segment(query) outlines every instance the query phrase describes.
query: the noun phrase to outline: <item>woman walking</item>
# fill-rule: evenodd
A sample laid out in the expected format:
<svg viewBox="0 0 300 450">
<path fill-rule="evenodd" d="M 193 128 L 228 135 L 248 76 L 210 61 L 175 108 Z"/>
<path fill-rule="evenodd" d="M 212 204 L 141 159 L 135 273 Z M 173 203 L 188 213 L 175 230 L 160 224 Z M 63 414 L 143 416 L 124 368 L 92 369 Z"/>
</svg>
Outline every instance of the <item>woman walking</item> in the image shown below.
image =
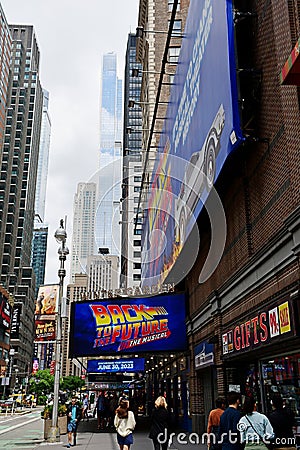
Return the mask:
<svg viewBox="0 0 300 450">
<path fill-rule="evenodd" d="M 151 438 L 154 446 L 154 450 L 167 450 L 169 437 L 169 425 L 170 421 L 169 414 L 167 408 L 167 404 L 165 398 L 159 395 L 155 402 L 155 407 L 152 413 L 151 420 L 151 426 L 149 434 L 149 438 Z"/>
<path fill-rule="evenodd" d="M 117 433 L 117 441 L 121 450 L 129 450 L 131 445 L 133 444 L 133 435 L 132 433 L 135 427 L 136 423 L 134 415 L 132 411 L 129 411 L 129 401 L 121 399 L 119 405 L 120 406 L 116 409 L 116 413 L 114 421 L 114 425 L 116 429 Z"/>
<path fill-rule="evenodd" d="M 266 448 L 271 442 L 274 437 L 273 429 L 269 420 L 265 415 L 257 412 L 256 409 L 256 403 L 253 397 L 246 397 L 244 402 L 243 409 L 245 414 L 239 421 L 238 425 L 238 429 L 241 435 L 241 442 L 245 444 L 245 450 L 254 450 L 253 446 L 256 450 L 266 450 Z"/>
</svg>

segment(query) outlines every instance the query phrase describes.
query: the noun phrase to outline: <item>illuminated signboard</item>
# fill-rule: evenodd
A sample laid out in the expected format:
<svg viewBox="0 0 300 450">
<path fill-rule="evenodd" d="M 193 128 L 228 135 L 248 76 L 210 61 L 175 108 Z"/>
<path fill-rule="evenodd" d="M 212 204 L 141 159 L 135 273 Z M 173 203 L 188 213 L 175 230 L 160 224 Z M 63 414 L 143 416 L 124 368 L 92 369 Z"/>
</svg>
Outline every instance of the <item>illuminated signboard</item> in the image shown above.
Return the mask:
<svg viewBox="0 0 300 450">
<path fill-rule="evenodd" d="M 140 353 L 158 351 L 182 351 L 187 348 L 185 318 L 185 294 L 167 294 L 158 296 L 122 299 L 114 299 L 103 301 L 96 301 L 72 302 L 71 308 L 70 353 L 70 357 L 85 356 L 96 356 L 105 354 Z"/>
<path fill-rule="evenodd" d="M 292 319 L 293 314 L 291 314 L 292 304 L 287 301 L 283 302 L 271 307 L 271 309 L 264 309 L 243 321 L 237 324 L 231 329 L 225 333 L 222 334 L 222 352 L 224 356 L 229 356 L 234 353 L 242 352 L 252 350 L 261 346 L 271 343 L 277 339 L 281 339 L 285 336 L 295 335 L 295 328 Z"/>
<path fill-rule="evenodd" d="M 102 373 L 125 372 L 140 372 L 144 371 L 145 365 L 145 358 L 136 358 L 132 359 L 102 360 L 104 359 L 96 360 L 88 360 L 87 367 L 87 373 Z"/>
<path fill-rule="evenodd" d="M 0 326 L 4 327 L 4 328 L 8 329 L 10 328 L 11 318 L 11 312 L 12 310 L 7 298 L 1 291 L 0 294 Z"/>
<path fill-rule="evenodd" d="M 38 295 L 36 303 L 35 314 L 39 316 L 48 315 L 46 316 L 53 315 L 57 312 L 57 301 L 59 289 L 59 285 L 43 285 L 39 287 Z"/>
<path fill-rule="evenodd" d="M 174 265 L 187 239 L 228 156 L 243 140 L 240 124 L 236 76 L 233 11 L 232 0 L 191 0 L 176 73 L 171 87 L 169 102 L 157 152 L 158 157 L 153 171 L 142 240 L 142 286 L 163 283 Z"/>
</svg>

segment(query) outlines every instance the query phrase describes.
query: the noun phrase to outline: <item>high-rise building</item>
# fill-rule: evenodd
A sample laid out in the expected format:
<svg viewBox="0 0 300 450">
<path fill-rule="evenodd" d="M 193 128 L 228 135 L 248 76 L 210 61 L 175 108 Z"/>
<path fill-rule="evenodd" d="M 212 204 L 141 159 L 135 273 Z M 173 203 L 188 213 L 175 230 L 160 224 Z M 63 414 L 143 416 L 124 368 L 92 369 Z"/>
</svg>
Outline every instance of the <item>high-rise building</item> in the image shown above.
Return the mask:
<svg viewBox="0 0 300 450">
<path fill-rule="evenodd" d="M 27 372 L 30 366 L 33 353 L 33 340 L 35 293 L 35 277 L 31 264 L 31 255 L 33 231 L 34 227 L 35 199 L 42 110 L 42 91 L 39 79 L 39 64 L 40 54 L 33 26 L 17 25 L 10 25 L 12 40 L 11 70 L 9 82 L 6 126 L 4 142 L 2 149 L 2 160 L 0 172 L 0 197 L 2 201 L 0 208 L 1 219 L 0 240 L 1 283 L 5 285 L 14 295 L 16 303 L 22 304 L 22 312 L 20 318 L 19 337 L 11 341 L 12 346 L 15 351 L 12 363 L 22 373 Z"/>
<path fill-rule="evenodd" d="M 0 60 L 0 80 L 1 84 L 0 95 L 0 149 L 2 149 L 6 123 L 6 110 L 9 79 L 9 71 L 11 48 L 11 37 L 8 25 L 2 8 L 0 3 L 0 31 L 1 35 L 0 48 L 1 59 Z M 1 321 L 0 330 L 0 347 L 2 350 L 0 354 L 0 360 L 1 374 L 4 375 L 7 373 L 7 362 L 9 358 L 9 336 L 10 324 L 6 321 Z M 0 296 L 1 310 L 5 311 L 7 308 L 11 308 L 13 302 L 13 298 L 10 298 L 8 291 L 0 286 Z M 4 203 L 4 193 L 2 189 L 0 192 L 0 213 L 3 209 Z M 2 164 L 3 156 L 3 152 L 0 150 L 0 164 Z M 0 223 L 0 231 L 2 227 L 2 217 Z M 1 181 L 3 187 L 3 182 Z"/>
<path fill-rule="evenodd" d="M 0 146 L 2 147 L 4 136 L 6 121 L 5 119 L 6 115 L 6 109 L 8 89 L 9 77 L 9 73 L 11 46 L 11 37 L 9 29 L 5 15 L 0 3 L 0 28 L 1 36 L 0 51 L 1 55 L 0 64 L 0 77 L 1 81 L 0 100 Z M 1 155 L 0 160 L 1 162 Z"/>
<path fill-rule="evenodd" d="M 96 183 L 79 183 L 77 187 L 77 192 L 74 197 L 73 216 L 72 252 L 71 257 L 71 280 L 75 281 L 75 274 L 84 273 L 86 272 L 87 257 L 94 254 L 95 238 L 95 226 L 96 204 L 96 200 L 97 188 Z"/>
<path fill-rule="evenodd" d="M 102 251 L 108 249 L 101 249 L 100 247 L 98 255 L 90 256 L 87 263 L 88 285 L 88 292 L 103 292 L 117 289 L 119 285 L 118 272 L 119 274 L 119 258 L 118 256 L 106 254 L 107 253 Z"/>
<path fill-rule="evenodd" d="M 37 175 L 36 190 L 35 207 L 35 214 L 39 216 L 42 221 L 46 220 L 45 219 L 45 206 L 46 196 L 47 180 L 48 172 L 49 150 L 50 146 L 51 124 L 48 107 L 49 103 L 49 92 L 43 89 L 43 105 L 42 118 L 41 131 L 39 151 L 38 170 Z"/>
<path fill-rule="evenodd" d="M 119 202 L 121 195 L 120 183 L 121 177 L 121 164 L 122 110 L 122 82 L 117 75 L 117 56 L 114 52 L 103 55 L 102 76 L 100 123 L 99 187 L 98 190 L 98 206 L 96 216 L 96 243 L 97 247 L 108 247 L 111 254 L 119 255 L 120 251 L 120 227 L 117 220 L 113 220 L 116 214 L 118 217 Z"/>
<path fill-rule="evenodd" d="M 141 278 L 141 254 L 140 241 L 142 217 L 136 217 L 137 211 L 136 205 L 139 199 L 139 195 L 142 177 L 142 169 L 141 165 L 142 157 L 142 111 L 140 101 L 142 74 L 142 65 L 136 61 L 136 34 L 129 33 L 128 37 L 125 61 L 124 100 L 124 120 L 123 141 L 124 145 L 123 154 L 121 220 L 121 276 L 120 283 L 121 287 L 125 287 L 139 285 Z"/>
<path fill-rule="evenodd" d="M 49 92 L 43 89 L 43 104 L 41 130 L 37 176 L 35 199 L 35 214 L 31 262 L 33 268 L 36 276 L 36 297 L 40 285 L 44 284 L 48 231 L 48 225 L 44 223 L 46 192 L 48 172 L 48 167 L 51 127 L 51 123 L 48 109 L 49 99 Z"/>
<path fill-rule="evenodd" d="M 40 286 L 44 284 L 45 275 L 46 257 L 47 248 L 48 232 L 48 225 L 37 221 L 37 216 L 35 219 L 33 235 L 32 250 L 32 256 L 31 260 L 33 269 L 36 277 L 36 283 L 35 296 L 37 299 L 38 290 Z"/>
</svg>

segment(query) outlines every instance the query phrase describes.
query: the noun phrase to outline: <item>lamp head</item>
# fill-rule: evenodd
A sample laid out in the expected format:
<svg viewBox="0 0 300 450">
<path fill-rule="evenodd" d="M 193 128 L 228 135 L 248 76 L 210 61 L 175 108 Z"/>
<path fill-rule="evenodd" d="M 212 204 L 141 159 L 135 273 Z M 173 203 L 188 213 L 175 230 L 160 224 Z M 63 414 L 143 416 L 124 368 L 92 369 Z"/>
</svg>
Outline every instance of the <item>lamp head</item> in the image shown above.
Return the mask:
<svg viewBox="0 0 300 450">
<path fill-rule="evenodd" d="M 61 219 L 60 223 L 60 227 L 55 231 L 54 236 L 57 242 L 60 243 L 65 242 L 66 238 L 67 238 L 67 234 L 65 229 L 64 228 L 63 219 Z"/>
</svg>

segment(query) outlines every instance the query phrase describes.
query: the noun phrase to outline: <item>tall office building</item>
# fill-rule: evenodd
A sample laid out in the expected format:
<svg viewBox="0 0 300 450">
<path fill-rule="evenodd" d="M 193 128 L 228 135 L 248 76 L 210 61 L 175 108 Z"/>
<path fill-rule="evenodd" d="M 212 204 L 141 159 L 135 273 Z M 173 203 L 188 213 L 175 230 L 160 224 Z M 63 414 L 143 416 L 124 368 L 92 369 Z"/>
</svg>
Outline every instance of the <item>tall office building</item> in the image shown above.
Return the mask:
<svg viewBox="0 0 300 450">
<path fill-rule="evenodd" d="M 51 124 L 48 107 L 49 103 L 49 92 L 43 89 L 43 103 L 42 118 L 41 131 L 39 151 L 39 155 L 37 177 L 36 187 L 35 208 L 35 214 L 39 216 L 43 223 L 44 221 L 45 217 L 45 209 L 46 193 L 48 172 L 49 150 L 50 146 Z"/>
<path fill-rule="evenodd" d="M 35 214 L 31 262 L 33 268 L 36 276 L 36 288 L 35 292 L 37 297 L 38 290 L 40 285 L 44 284 L 48 231 L 48 226 L 44 223 L 46 192 L 48 172 L 49 151 L 50 145 L 51 123 L 48 109 L 49 101 L 49 92 L 43 89 L 43 104 L 41 130 L 37 176 L 35 199 Z"/>
<path fill-rule="evenodd" d="M 73 283 L 75 279 L 75 274 L 84 273 L 86 272 L 87 257 L 94 254 L 95 240 L 95 225 L 96 203 L 96 196 L 97 190 L 96 183 L 78 183 L 77 192 L 74 197 L 73 216 L 72 252 L 71 257 L 71 279 Z"/>
<path fill-rule="evenodd" d="M 35 219 L 33 235 L 32 248 L 32 253 L 31 262 L 36 278 L 36 283 L 35 296 L 37 299 L 38 290 L 40 286 L 44 284 L 45 275 L 46 257 L 47 250 L 48 230 L 48 225 L 43 223 L 38 222 L 36 217 Z"/>
<path fill-rule="evenodd" d="M 35 278 L 31 263 L 31 253 L 34 222 L 34 210 L 39 149 L 42 109 L 42 91 L 39 79 L 39 63 L 40 55 L 34 30 L 32 26 L 18 25 L 9 25 L 13 43 L 11 59 L 11 70 L 8 93 L 8 104 L 5 135 L 0 173 L 0 197 L 3 202 L 0 207 L 1 220 L 0 241 L 1 282 L 14 294 L 15 301 L 21 309 L 18 338 L 11 341 L 14 352 L 12 364 L 23 374 L 29 370 L 33 351 L 33 339 L 35 292 Z"/>
<path fill-rule="evenodd" d="M 121 287 L 125 287 L 139 285 L 141 278 L 141 234 L 142 216 L 136 217 L 142 176 L 142 170 L 141 166 L 142 156 L 142 111 L 140 103 L 142 72 L 142 65 L 136 61 L 136 35 L 131 33 L 128 36 L 126 56 L 124 91 L 124 119 L 123 142 L 124 142 L 122 176 L 121 234 L 122 238 L 121 257 L 121 274 L 120 283 Z"/>
<path fill-rule="evenodd" d="M 110 255 L 101 252 L 105 249 L 99 249 L 99 255 L 90 256 L 87 263 L 88 285 L 88 292 L 102 292 L 105 296 L 105 291 L 113 290 L 119 287 L 118 271 L 119 273 L 119 260 L 118 256 Z"/>
<path fill-rule="evenodd" d="M 11 47 L 11 37 L 6 19 L 0 3 L 0 33 L 1 37 L 0 44 L 0 81 L 1 85 L 0 94 L 0 148 L 1 150 L 4 138 L 6 120 L 6 109 L 9 78 L 9 70 Z M 6 321 L 1 321 L 0 328 L 0 366 L 2 375 L 6 373 L 7 367 L 7 361 L 9 353 L 9 334 L 10 324 Z M 8 291 L 0 286 L 0 298 L 1 310 L 5 311 L 10 307 L 9 303 L 12 304 L 13 300 L 9 295 Z M 3 190 L 0 193 L 0 214 L 3 209 L 4 199 Z M 1 164 L 3 156 L 2 150 L 0 153 L 0 164 Z M 0 223 L 0 231 L 2 226 L 2 217 Z M 0 183 L 4 184 L 1 179 Z"/>
<path fill-rule="evenodd" d="M 120 183 L 121 177 L 121 142 L 122 134 L 121 130 L 122 122 L 122 82 L 117 76 L 117 57 L 115 53 L 108 53 L 103 56 L 102 73 L 101 103 L 100 120 L 100 146 L 99 165 L 100 173 L 99 177 L 98 204 L 96 216 L 96 243 L 97 247 L 108 247 L 110 254 L 119 255 L 120 251 L 120 227 L 117 220 L 113 219 L 118 216 L 119 202 L 121 195 Z"/>
</svg>

